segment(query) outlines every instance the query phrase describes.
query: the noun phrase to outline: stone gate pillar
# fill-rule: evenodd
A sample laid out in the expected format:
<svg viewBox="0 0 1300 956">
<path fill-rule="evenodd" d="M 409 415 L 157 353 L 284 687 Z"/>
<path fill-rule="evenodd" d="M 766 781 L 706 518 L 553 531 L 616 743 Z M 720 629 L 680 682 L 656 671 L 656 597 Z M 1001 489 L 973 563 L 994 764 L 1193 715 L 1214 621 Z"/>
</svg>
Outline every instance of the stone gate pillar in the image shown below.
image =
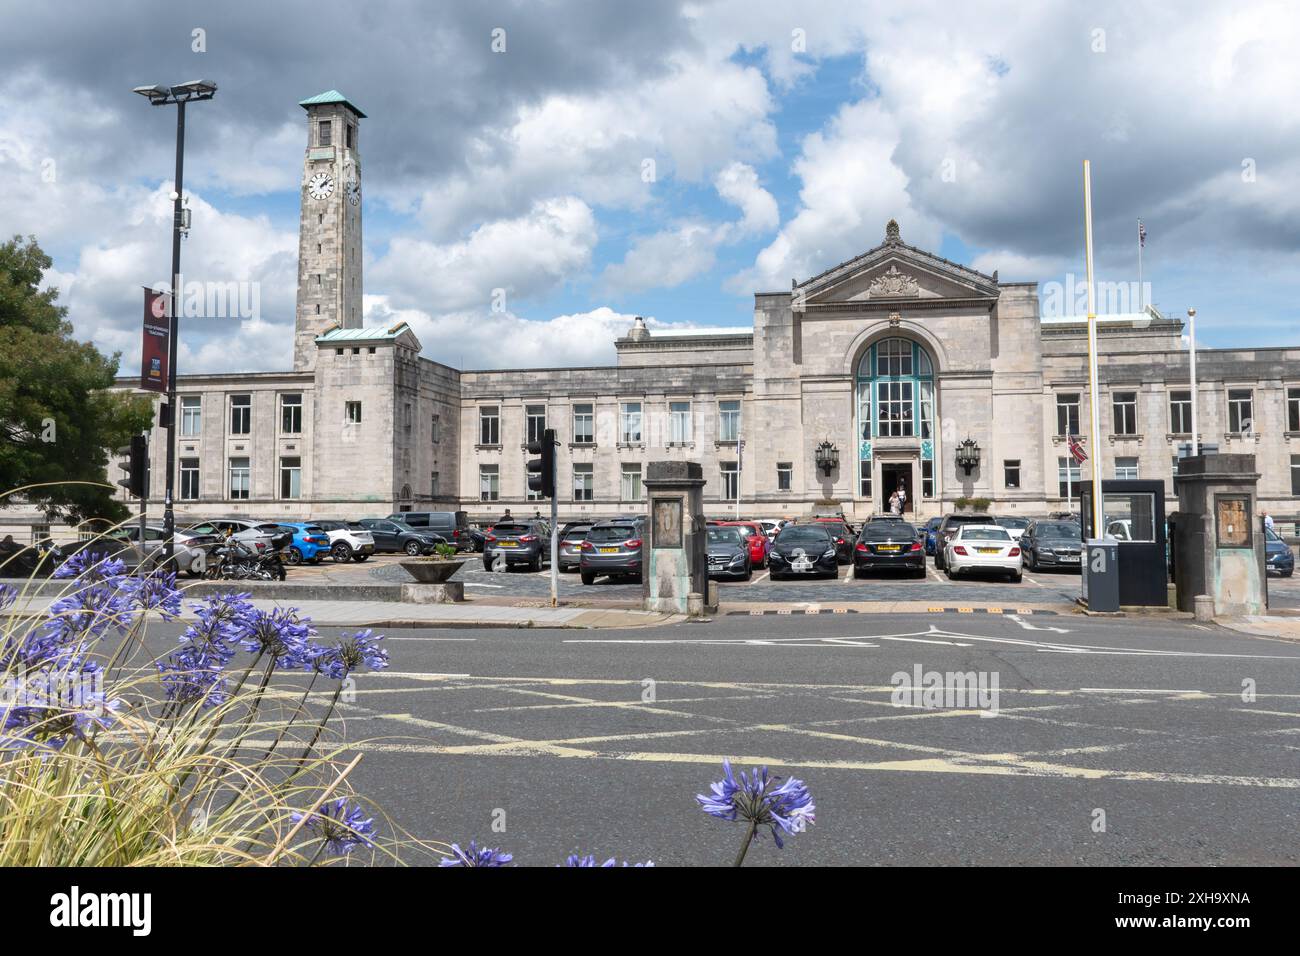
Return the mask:
<svg viewBox="0 0 1300 956">
<path fill-rule="evenodd" d="M 1255 518 L 1258 474 L 1254 455 L 1208 454 L 1181 459 L 1174 481 L 1181 505 L 1175 522 L 1174 561 L 1178 609 L 1195 612 L 1195 597 L 1205 594 L 1212 599 L 1215 617 L 1265 614 L 1265 537 Z"/>
<path fill-rule="evenodd" d="M 645 484 L 648 511 L 643 544 L 644 565 L 643 578 L 644 605 L 646 610 L 684 614 L 688 612 L 688 596 L 693 593 L 708 595 L 706 529 L 702 500 L 705 482 L 701 465 L 697 462 L 675 461 L 648 462 Z"/>
</svg>

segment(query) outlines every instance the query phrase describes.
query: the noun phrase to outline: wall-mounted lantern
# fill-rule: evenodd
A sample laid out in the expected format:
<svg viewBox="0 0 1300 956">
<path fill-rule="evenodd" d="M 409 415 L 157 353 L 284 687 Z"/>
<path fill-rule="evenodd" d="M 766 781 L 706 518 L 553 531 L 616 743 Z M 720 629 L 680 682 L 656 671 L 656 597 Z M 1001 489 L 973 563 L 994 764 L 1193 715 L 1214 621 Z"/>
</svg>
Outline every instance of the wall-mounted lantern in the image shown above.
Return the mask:
<svg viewBox="0 0 1300 956">
<path fill-rule="evenodd" d="M 956 451 L 956 464 L 964 470 L 965 475 L 969 476 L 973 470 L 979 466 L 980 460 L 980 448 L 977 442 L 969 437 L 958 444 Z"/>
<path fill-rule="evenodd" d="M 825 476 L 829 478 L 833 471 L 839 466 L 839 453 L 837 447 L 827 439 L 816 447 L 816 466 L 822 470 Z"/>
</svg>

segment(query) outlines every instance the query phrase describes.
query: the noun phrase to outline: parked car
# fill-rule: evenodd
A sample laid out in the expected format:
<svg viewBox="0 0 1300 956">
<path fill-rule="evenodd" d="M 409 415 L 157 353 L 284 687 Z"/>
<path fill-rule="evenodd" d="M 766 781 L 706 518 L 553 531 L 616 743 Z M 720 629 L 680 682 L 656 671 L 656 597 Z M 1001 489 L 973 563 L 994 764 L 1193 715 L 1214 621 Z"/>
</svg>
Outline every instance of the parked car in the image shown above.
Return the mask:
<svg viewBox="0 0 1300 956">
<path fill-rule="evenodd" d="M 852 561 L 854 536 L 850 527 L 844 520 L 837 518 L 816 518 L 813 523 L 825 527 L 830 533 L 836 549 L 838 564 L 848 564 Z"/>
<path fill-rule="evenodd" d="M 293 567 L 304 563 L 319 564 L 323 556 L 330 554 L 330 539 L 326 530 L 317 524 L 308 522 L 285 522 L 280 526 L 292 534 L 292 540 L 283 550 L 284 561 Z"/>
<path fill-rule="evenodd" d="M 925 550 L 927 555 L 934 555 L 936 552 L 936 539 L 937 531 L 942 520 L 942 516 L 929 518 L 923 528 L 925 536 Z"/>
<path fill-rule="evenodd" d="M 1266 529 L 1266 572 L 1274 571 L 1287 578 L 1293 576 L 1295 565 L 1295 559 L 1290 547 L 1273 529 Z"/>
<path fill-rule="evenodd" d="M 1007 516 L 998 516 L 993 518 L 993 523 L 1009 531 L 1013 539 L 1019 541 L 1024 532 L 1028 527 L 1030 523 L 1030 519 L 1021 517 Z"/>
<path fill-rule="evenodd" d="M 758 523 L 763 527 L 764 533 L 770 540 L 776 536 L 783 527 L 789 523 L 786 519 L 761 519 Z"/>
<path fill-rule="evenodd" d="M 771 543 L 764 532 L 760 523 L 752 521 L 730 521 L 721 523 L 721 527 L 736 527 L 749 550 L 749 559 L 751 567 L 755 567 L 761 569 L 767 567 L 767 557 L 770 549 Z"/>
<path fill-rule="evenodd" d="M 206 564 L 208 550 L 222 539 L 212 534 L 192 534 L 176 531 L 173 549 L 173 562 L 178 572 L 195 578 L 201 575 Z M 120 527 L 109 533 L 108 537 L 128 542 L 139 552 L 141 560 L 147 559 L 152 563 L 161 563 L 166 539 L 164 526 L 158 525 L 146 525 L 143 549 L 139 548 L 140 538 L 140 528 L 137 522 Z"/>
<path fill-rule="evenodd" d="M 862 528 L 855 543 L 853 557 L 853 573 L 855 578 L 862 578 L 869 570 L 901 570 L 910 571 L 912 576 L 924 578 L 926 574 L 925 554 L 922 534 L 913 525 L 900 521 L 887 522 L 867 522 Z"/>
<path fill-rule="evenodd" d="M 837 546 L 832 532 L 824 523 L 791 524 L 782 529 L 773 542 L 769 557 L 772 580 L 778 580 L 784 577 L 810 575 L 837 577 L 839 567 Z"/>
<path fill-rule="evenodd" d="M 987 525 L 993 523 L 988 516 L 982 515 L 958 513 L 944 515 L 935 533 L 935 566 L 937 570 L 945 570 L 946 546 L 948 541 L 957 531 L 962 526 L 968 524 Z"/>
<path fill-rule="evenodd" d="M 1032 521 L 1019 540 L 1025 567 L 1032 572 L 1052 568 L 1081 569 L 1081 554 L 1082 550 L 1080 526 L 1072 521 L 1041 519 Z"/>
<path fill-rule="evenodd" d="M 550 528 L 545 522 L 534 519 L 497 522 L 486 536 L 483 554 L 483 565 L 486 570 L 491 570 L 496 560 L 503 559 L 508 567 L 514 564 L 526 564 L 530 571 L 539 572 L 544 564 L 550 563 Z"/>
<path fill-rule="evenodd" d="M 388 520 L 398 521 L 418 530 L 428 530 L 440 536 L 459 551 L 467 551 L 474 550 L 467 513 L 463 511 L 437 511 L 421 512 L 411 511 L 389 514 Z"/>
<path fill-rule="evenodd" d="M 950 579 L 961 573 L 984 572 L 999 573 L 1018 583 L 1022 577 L 1022 560 L 1021 551 L 1008 530 L 995 524 L 964 523 L 946 541 L 944 556 L 944 569 Z"/>
<path fill-rule="evenodd" d="M 359 523 L 370 532 L 373 538 L 375 552 L 380 553 L 398 553 L 403 552 L 410 556 L 428 555 L 434 553 L 436 545 L 446 543 L 445 539 L 428 529 L 416 529 L 402 522 L 384 518 L 362 518 Z"/>
<path fill-rule="evenodd" d="M 232 517 L 200 522 L 184 529 L 184 533 L 192 535 L 215 535 L 222 539 L 229 536 L 260 552 L 266 550 L 270 545 L 271 539 L 281 533 L 279 523 Z"/>
<path fill-rule="evenodd" d="M 592 585 L 597 577 L 605 575 L 616 578 L 629 578 L 640 581 L 642 576 L 642 545 L 644 521 L 640 519 L 616 519 L 596 523 L 589 530 L 582 544 L 579 568 L 583 585 Z"/>
<path fill-rule="evenodd" d="M 749 538 L 758 537 L 766 541 L 766 535 L 751 531 L 748 537 L 742 533 L 742 526 L 730 523 L 722 525 L 708 527 L 706 545 L 709 578 L 729 578 L 748 580 L 752 577 L 752 549 Z"/>
<path fill-rule="evenodd" d="M 374 535 L 359 522 L 330 519 L 321 519 L 312 523 L 326 532 L 330 543 L 329 548 L 332 559 L 337 562 L 345 562 L 349 561 L 362 562 L 368 559 L 375 551 Z"/>
<path fill-rule="evenodd" d="M 563 527 L 558 535 L 559 547 L 559 569 L 561 573 L 579 569 L 581 558 L 581 546 L 592 526 L 592 523 L 570 522 Z"/>
</svg>

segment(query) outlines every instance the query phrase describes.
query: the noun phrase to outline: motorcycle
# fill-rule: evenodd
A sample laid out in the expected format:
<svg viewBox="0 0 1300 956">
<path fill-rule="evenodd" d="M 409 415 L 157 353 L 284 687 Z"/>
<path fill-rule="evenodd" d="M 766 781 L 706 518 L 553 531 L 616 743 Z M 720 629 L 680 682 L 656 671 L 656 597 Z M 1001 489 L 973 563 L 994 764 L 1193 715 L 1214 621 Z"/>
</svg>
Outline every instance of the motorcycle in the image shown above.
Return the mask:
<svg viewBox="0 0 1300 956">
<path fill-rule="evenodd" d="M 260 554 L 237 539 L 230 538 L 212 549 L 204 575 L 207 579 L 244 580 L 285 580 L 286 574 L 279 553 L 279 548 L 286 545 L 293 535 L 277 535 L 272 541 L 272 546 Z"/>
</svg>

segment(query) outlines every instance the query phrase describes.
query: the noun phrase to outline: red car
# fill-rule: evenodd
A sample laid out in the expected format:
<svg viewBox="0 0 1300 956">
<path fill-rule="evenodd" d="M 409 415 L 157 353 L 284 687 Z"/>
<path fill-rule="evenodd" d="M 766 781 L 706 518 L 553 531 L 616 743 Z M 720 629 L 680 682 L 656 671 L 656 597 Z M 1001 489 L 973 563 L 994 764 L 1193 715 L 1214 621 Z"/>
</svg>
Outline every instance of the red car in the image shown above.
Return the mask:
<svg viewBox="0 0 1300 956">
<path fill-rule="evenodd" d="M 756 522 L 736 521 L 724 521 L 715 523 L 721 526 L 737 527 L 742 537 L 748 543 L 750 563 L 753 568 L 766 568 L 771 543 L 761 525 Z"/>
</svg>

